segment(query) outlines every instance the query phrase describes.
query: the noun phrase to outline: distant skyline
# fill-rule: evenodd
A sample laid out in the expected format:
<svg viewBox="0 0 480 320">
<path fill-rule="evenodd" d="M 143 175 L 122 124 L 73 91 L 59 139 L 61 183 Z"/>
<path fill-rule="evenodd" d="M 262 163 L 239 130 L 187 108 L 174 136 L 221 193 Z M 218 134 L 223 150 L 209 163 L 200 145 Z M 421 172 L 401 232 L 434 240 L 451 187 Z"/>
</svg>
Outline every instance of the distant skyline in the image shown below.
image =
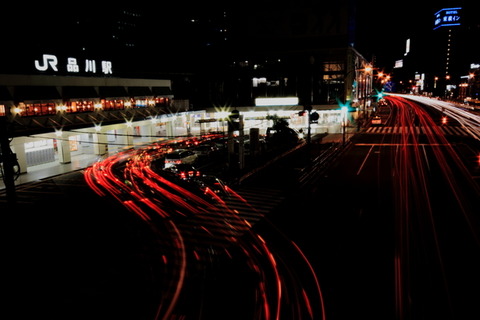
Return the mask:
<svg viewBox="0 0 480 320">
<path fill-rule="evenodd" d="M 422 44 L 422 50 L 428 50 L 430 46 L 423 46 L 427 43 L 432 40 L 434 21 L 434 14 L 439 10 L 443 8 L 458 7 L 462 7 L 462 22 L 476 20 L 480 21 L 478 14 L 480 6 L 480 2 L 459 0 L 442 0 L 418 5 L 419 2 L 410 1 L 395 3 L 377 0 L 371 1 L 358 0 L 358 1 L 367 3 L 358 7 L 360 8 L 357 34 L 359 34 L 358 45 L 358 50 L 367 57 L 375 55 L 380 66 L 388 68 L 392 68 L 396 60 L 401 58 L 405 51 L 407 39 L 411 39 L 415 50 L 419 50 L 418 46 Z"/>
</svg>

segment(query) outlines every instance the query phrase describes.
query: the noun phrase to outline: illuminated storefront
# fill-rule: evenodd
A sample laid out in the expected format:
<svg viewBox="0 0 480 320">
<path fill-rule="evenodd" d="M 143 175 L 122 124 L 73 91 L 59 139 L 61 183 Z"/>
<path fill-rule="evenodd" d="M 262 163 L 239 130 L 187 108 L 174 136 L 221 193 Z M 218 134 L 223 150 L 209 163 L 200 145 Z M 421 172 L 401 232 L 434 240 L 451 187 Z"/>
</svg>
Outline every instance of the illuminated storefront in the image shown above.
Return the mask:
<svg viewBox="0 0 480 320">
<path fill-rule="evenodd" d="M 0 76 L 1 99 L 0 104 L 1 115 L 16 127 L 28 131 L 23 134 L 15 134 L 10 144 L 11 149 L 17 156 L 22 172 L 26 172 L 30 167 L 52 162 L 69 163 L 72 156 L 88 153 L 101 155 L 110 152 L 114 152 L 122 146 L 132 144 L 137 137 L 149 137 L 158 134 L 149 127 L 152 120 L 147 121 L 148 125 L 141 123 L 132 124 L 132 120 L 169 113 L 169 109 L 173 107 L 173 97 L 170 80 L 112 78 L 96 77 L 36 75 L 14 75 L 6 74 Z M 55 60 L 51 56 L 48 60 L 36 62 L 39 68 L 49 67 L 53 70 Z M 164 123 L 167 128 L 169 123 L 155 119 L 155 128 L 159 129 L 159 123 Z M 175 131 L 162 129 L 162 132 Z"/>
<path fill-rule="evenodd" d="M 0 84 L 6 91 L 11 100 L 1 101 L 2 111 L 11 122 L 29 127 L 36 127 L 40 132 L 14 137 L 10 144 L 12 151 L 16 154 L 22 172 L 28 171 L 31 167 L 53 162 L 70 163 L 73 157 L 84 154 L 91 154 L 101 156 L 115 153 L 125 148 L 149 143 L 174 137 L 197 135 L 213 132 L 226 132 L 228 127 L 227 118 L 231 110 L 210 109 L 193 111 L 175 110 L 174 100 L 170 88 L 171 80 L 130 79 L 49 76 L 42 75 L 32 76 L 14 76 L 0 75 Z M 299 131 L 305 131 L 309 125 L 307 116 L 301 112 L 305 108 L 298 104 L 298 99 L 289 98 L 287 102 L 282 102 L 278 105 L 272 105 L 271 101 L 260 101 L 258 106 L 244 107 L 237 108 L 244 118 L 244 132 L 247 136 L 251 129 L 258 129 L 260 134 L 264 134 L 272 124 L 270 117 L 274 115 L 288 120 L 290 126 Z M 311 133 L 340 132 L 341 110 L 313 110 L 319 115 L 318 120 L 311 124 Z"/>
</svg>

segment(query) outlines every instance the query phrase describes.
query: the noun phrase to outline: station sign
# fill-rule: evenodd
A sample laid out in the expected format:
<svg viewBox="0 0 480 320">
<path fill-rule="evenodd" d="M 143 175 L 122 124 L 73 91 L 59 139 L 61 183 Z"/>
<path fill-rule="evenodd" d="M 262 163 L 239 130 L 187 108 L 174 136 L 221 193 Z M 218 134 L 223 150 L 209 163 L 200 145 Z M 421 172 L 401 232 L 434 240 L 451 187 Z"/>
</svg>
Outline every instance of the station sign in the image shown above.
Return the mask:
<svg viewBox="0 0 480 320">
<path fill-rule="evenodd" d="M 34 61 L 34 66 L 37 71 L 50 73 L 73 74 L 77 75 L 82 74 L 92 74 L 90 75 L 98 74 L 109 75 L 113 74 L 112 62 L 107 60 L 85 59 L 79 59 L 75 57 L 68 57 L 64 58 L 51 54 L 44 54 Z"/>
<path fill-rule="evenodd" d="M 461 24 L 461 7 L 456 7 L 452 8 L 444 8 L 440 10 L 434 14 L 434 26 L 433 30 L 435 30 L 441 27 L 445 27 L 458 26 Z"/>
</svg>

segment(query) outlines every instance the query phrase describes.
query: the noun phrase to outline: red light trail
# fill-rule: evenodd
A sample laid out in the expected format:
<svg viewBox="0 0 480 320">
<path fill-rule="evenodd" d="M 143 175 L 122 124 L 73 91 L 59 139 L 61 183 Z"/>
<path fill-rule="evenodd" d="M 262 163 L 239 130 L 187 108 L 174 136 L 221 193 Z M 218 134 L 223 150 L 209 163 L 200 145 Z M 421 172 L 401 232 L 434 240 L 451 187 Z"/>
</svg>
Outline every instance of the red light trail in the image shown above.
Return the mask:
<svg viewBox="0 0 480 320">
<path fill-rule="evenodd" d="M 105 159 L 86 169 L 84 173 L 86 183 L 101 197 L 112 197 L 150 226 L 158 238 L 158 242 L 163 245 L 162 253 L 158 258 L 164 266 L 165 287 L 160 294 L 156 319 L 170 319 L 177 312 L 182 312 L 176 309 L 189 279 L 189 270 L 197 265 L 214 259 L 210 248 L 212 244 L 224 248 L 227 255 L 233 258 L 232 252 L 236 252 L 235 258 L 245 262 L 247 268 L 251 270 L 257 282 L 256 289 L 252 289 L 251 295 L 257 298 L 255 319 L 280 319 L 283 312 L 289 314 L 296 319 L 325 319 L 325 313 L 319 284 L 307 259 L 298 246 L 287 240 L 287 245 L 307 266 L 306 270 L 311 273 L 310 277 L 315 283 L 314 290 L 308 289 L 294 276 L 295 272 L 262 237 L 253 230 L 252 225 L 235 210 L 230 208 L 225 201 L 208 186 L 201 189 L 182 183 L 182 179 L 176 179 L 162 170 L 153 170 L 152 163 L 168 148 L 167 141 L 139 149 L 131 149 Z M 252 210 L 256 209 L 252 206 L 229 186 L 224 186 L 228 196 L 238 199 Z M 239 249 L 229 251 L 230 247 Z"/>
</svg>

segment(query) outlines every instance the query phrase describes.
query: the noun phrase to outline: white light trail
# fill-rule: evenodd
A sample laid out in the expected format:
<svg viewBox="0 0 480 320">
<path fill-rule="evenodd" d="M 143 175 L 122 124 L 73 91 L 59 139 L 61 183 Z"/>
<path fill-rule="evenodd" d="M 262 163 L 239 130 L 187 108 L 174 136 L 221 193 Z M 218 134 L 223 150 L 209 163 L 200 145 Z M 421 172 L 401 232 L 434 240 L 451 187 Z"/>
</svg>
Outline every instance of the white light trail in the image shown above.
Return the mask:
<svg viewBox="0 0 480 320">
<path fill-rule="evenodd" d="M 394 96 L 398 96 L 421 103 L 425 104 L 442 112 L 447 116 L 459 122 L 471 136 L 480 141 L 480 115 L 475 114 L 470 111 L 463 109 L 467 108 L 462 105 L 435 99 L 423 96 L 419 96 L 406 94 L 390 94 Z"/>
</svg>

